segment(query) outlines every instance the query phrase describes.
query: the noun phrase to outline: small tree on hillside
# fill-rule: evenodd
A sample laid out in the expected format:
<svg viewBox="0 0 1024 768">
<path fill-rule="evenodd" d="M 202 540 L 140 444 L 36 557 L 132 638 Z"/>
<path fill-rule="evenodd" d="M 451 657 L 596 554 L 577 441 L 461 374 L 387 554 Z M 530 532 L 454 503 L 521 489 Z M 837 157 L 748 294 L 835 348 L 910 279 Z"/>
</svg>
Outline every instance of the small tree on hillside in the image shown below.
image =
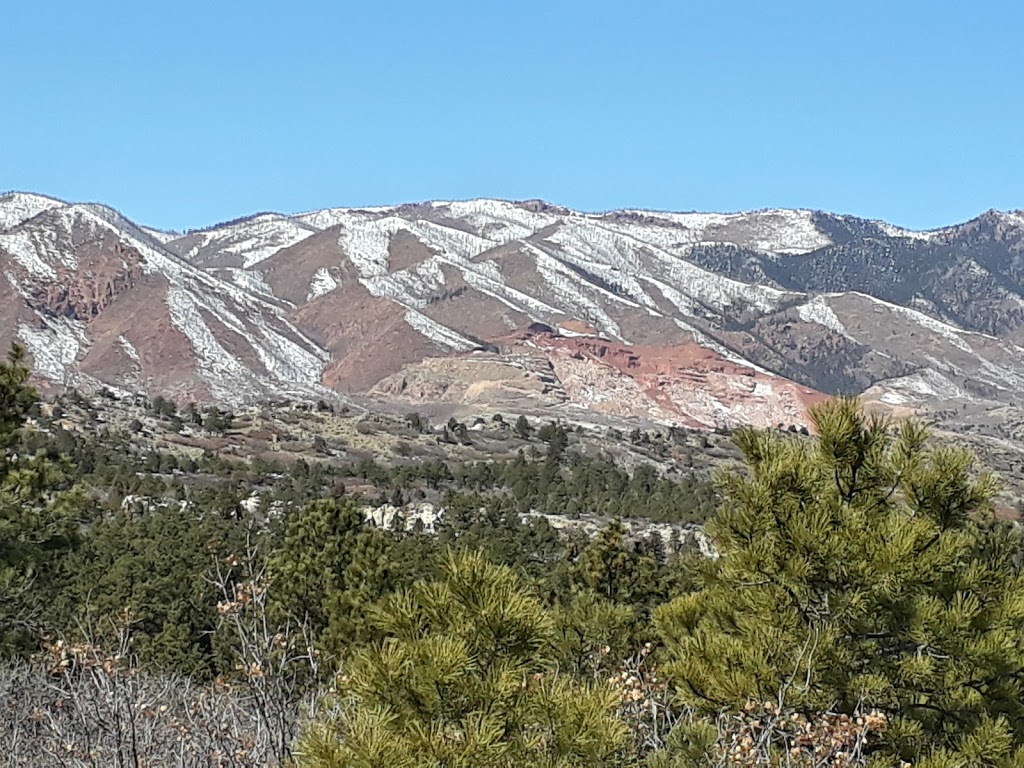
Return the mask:
<svg viewBox="0 0 1024 768">
<path fill-rule="evenodd" d="M 386 638 L 381 644 L 357 654 L 340 677 L 341 718 L 315 726 L 298 746 L 299 765 L 323 768 L 373 768 L 377 766 L 572 767 L 610 766 L 627 741 L 625 726 L 613 716 L 618 699 L 610 688 L 572 680 L 554 671 L 551 659 L 555 628 L 551 619 L 510 568 L 490 564 L 479 554 L 447 557 L 440 581 L 420 584 L 385 601 L 373 614 L 373 621 Z"/>
<path fill-rule="evenodd" d="M 369 629 L 362 613 L 367 607 L 393 588 L 394 575 L 387 552 L 387 538 L 384 533 L 367 525 L 360 508 L 351 501 L 316 500 L 289 518 L 283 544 L 269 559 L 268 574 L 270 585 L 270 615 L 276 621 L 291 619 L 308 627 L 323 649 L 331 655 L 342 654 L 353 640 L 363 638 Z"/>
<path fill-rule="evenodd" d="M 658 563 L 651 555 L 641 553 L 626 540 L 626 529 L 620 520 L 615 520 L 589 540 L 571 571 L 573 582 L 582 588 L 590 589 L 607 600 L 637 607 L 648 602 L 648 598 L 659 590 Z"/>
</svg>

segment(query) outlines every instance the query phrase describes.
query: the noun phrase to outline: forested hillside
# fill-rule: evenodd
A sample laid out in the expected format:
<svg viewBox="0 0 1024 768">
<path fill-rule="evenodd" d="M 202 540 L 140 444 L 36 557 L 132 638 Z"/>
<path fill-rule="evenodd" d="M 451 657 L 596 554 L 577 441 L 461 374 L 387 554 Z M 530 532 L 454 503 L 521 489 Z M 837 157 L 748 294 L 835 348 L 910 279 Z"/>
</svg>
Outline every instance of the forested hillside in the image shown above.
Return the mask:
<svg viewBox="0 0 1024 768">
<path fill-rule="evenodd" d="M 121 765 L 502 767 L 921 766 L 1024 766 L 1024 590 L 1020 532 L 991 514 L 997 482 L 960 448 L 937 445 L 923 426 L 867 416 L 853 399 L 815 405 L 810 427 L 715 432 L 587 430 L 565 422 L 494 415 L 488 422 L 439 421 L 417 413 L 354 419 L 327 403 L 294 409 L 279 404 L 243 413 L 103 394 L 41 402 L 32 389 L 22 353 L 16 347 L 0 372 L 0 747 L 13 765 Z"/>
</svg>

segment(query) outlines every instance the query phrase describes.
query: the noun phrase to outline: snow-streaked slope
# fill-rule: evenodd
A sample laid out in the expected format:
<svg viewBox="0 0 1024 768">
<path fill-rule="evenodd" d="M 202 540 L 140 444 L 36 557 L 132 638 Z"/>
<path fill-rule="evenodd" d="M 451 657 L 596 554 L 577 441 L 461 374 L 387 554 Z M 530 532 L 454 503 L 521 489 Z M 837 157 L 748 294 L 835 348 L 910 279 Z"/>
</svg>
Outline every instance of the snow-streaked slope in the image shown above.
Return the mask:
<svg viewBox="0 0 1024 768">
<path fill-rule="evenodd" d="M 888 302 L 866 294 L 856 293 L 869 301 L 906 317 L 922 327 L 939 335 L 955 347 L 966 352 L 971 352 L 972 348 L 964 339 L 969 333 L 948 323 L 936 319 L 920 311 Z M 974 334 L 980 336 L 983 334 Z"/>
<path fill-rule="evenodd" d="M 5 252 L 33 278 L 56 280 L 56 273 L 48 258 L 43 255 L 49 250 L 47 247 L 48 233 L 29 230 L 0 233 L 0 251 Z"/>
<path fill-rule="evenodd" d="M 170 242 L 179 238 L 182 236 L 180 233 L 168 232 L 148 227 L 139 227 L 143 232 L 155 240 L 165 245 Z"/>
<path fill-rule="evenodd" d="M 394 207 L 378 207 L 374 208 L 348 209 L 342 208 L 324 209 L 297 214 L 291 217 L 294 221 L 318 231 L 322 231 L 340 225 L 350 225 L 360 222 L 374 219 L 393 211 Z"/>
<path fill-rule="evenodd" d="M 457 269 L 468 284 L 526 314 L 550 312 L 557 313 L 558 309 L 508 285 L 501 272 L 491 261 L 474 259 L 498 245 L 495 241 L 429 221 L 416 220 L 408 221 L 392 215 L 378 219 L 359 221 L 340 229 L 338 240 L 339 248 L 357 270 L 362 284 L 375 296 L 394 299 L 407 306 L 422 308 L 424 303 L 444 282 L 442 264 Z M 433 255 L 414 268 L 390 271 L 390 246 L 393 237 L 400 232 L 410 235 L 424 245 Z"/>
<path fill-rule="evenodd" d="M 437 202 L 431 204 L 441 214 L 449 218 L 458 220 L 478 235 L 494 242 L 503 243 L 518 239 L 523 239 L 558 221 L 559 217 L 551 214 L 534 212 L 506 201 L 483 199 L 476 199 L 468 201 Z"/>
<path fill-rule="evenodd" d="M 558 305 L 565 307 L 571 316 L 582 318 L 598 327 L 601 332 L 608 337 L 627 342 L 619 325 L 605 310 L 601 303 L 595 300 L 582 277 L 564 264 L 535 246 L 531 245 L 527 249 L 536 257 L 536 268 L 539 275 L 543 277 L 548 291 Z"/>
<path fill-rule="evenodd" d="M 729 242 L 752 249 L 783 254 L 797 254 L 809 252 L 831 244 L 831 240 L 814 225 L 814 211 L 806 210 L 773 209 L 759 211 L 727 214 L 709 213 L 666 213 L 631 210 L 622 212 L 638 218 L 640 222 L 618 222 L 617 227 L 637 237 L 665 247 L 671 243 L 690 244 L 705 242 Z M 665 222 L 665 227 L 658 227 L 657 221 Z"/>
<path fill-rule="evenodd" d="M 587 217 L 541 217 L 533 221 L 547 234 L 525 240 L 503 241 L 509 230 L 481 227 L 488 237 L 430 221 L 389 216 L 347 223 L 339 227 L 338 246 L 358 272 L 361 282 L 376 296 L 395 300 L 407 307 L 421 308 L 442 283 L 431 270 L 442 264 L 457 269 L 467 284 L 531 318 L 548 320 L 563 314 L 587 319 L 610 338 L 625 339 L 620 326 L 607 311 L 609 304 L 662 316 L 654 291 L 669 299 L 682 317 L 697 311 L 720 314 L 737 305 L 751 306 L 765 312 L 775 309 L 787 294 L 772 288 L 747 284 L 715 274 L 624 232 Z M 520 284 L 524 277 L 506 273 L 485 254 L 501 245 L 516 245 L 533 260 L 540 283 Z M 418 268 L 393 271 L 390 264 L 390 243 L 399 232 L 415 237 L 432 255 Z M 439 203 L 436 208 L 447 217 L 466 212 L 479 226 L 482 216 L 493 222 L 500 214 L 515 219 L 508 211 L 511 204 L 490 207 L 475 201 L 461 204 Z M 523 210 L 526 215 L 513 224 L 521 231 L 530 230 L 524 223 L 534 214 Z"/>
<path fill-rule="evenodd" d="M 123 221 L 110 209 L 99 211 L 89 207 L 84 213 L 99 216 L 117 231 L 120 239 L 140 250 L 149 268 L 158 270 L 172 282 L 167 300 L 174 326 L 188 338 L 197 356 L 199 370 L 221 400 L 234 402 L 253 396 L 259 392 L 273 391 L 282 385 L 303 388 L 315 388 L 329 359 L 328 355 L 286 321 L 280 308 L 242 286 L 221 280 L 209 273 L 198 269 L 156 246 L 139 239 L 144 233 Z M 201 316 L 200 309 L 206 310 L 223 325 L 245 340 L 258 357 L 269 375 L 239 368 L 240 363 L 220 345 Z"/>
<path fill-rule="evenodd" d="M 890 224 L 885 221 L 871 221 L 883 232 L 888 236 L 928 242 L 938 238 L 948 231 L 947 229 L 924 231 L 912 230 Z"/>
<path fill-rule="evenodd" d="M 458 352 L 463 352 L 471 350 L 478 345 L 451 329 L 410 308 L 405 315 L 405 320 L 414 329 L 439 346 Z"/>
<path fill-rule="evenodd" d="M 1024 388 L 1024 349 L 1010 340 L 959 328 L 914 309 L 882 300 L 867 294 L 852 292 L 824 294 L 817 299 L 829 306 L 848 333 L 861 344 L 869 346 L 877 354 L 902 360 L 927 375 L 939 375 L 952 381 L 957 387 L 970 389 L 973 384 L 990 389 L 990 393 L 1002 391 L 1006 397 L 1013 397 Z"/>
<path fill-rule="evenodd" d="M 239 256 L 243 268 L 248 269 L 255 266 L 284 248 L 291 246 L 316 233 L 318 229 L 294 219 L 275 214 L 263 214 L 253 218 L 192 234 L 198 241 L 187 255 L 190 261 L 201 260 L 208 263 L 215 263 L 219 255 Z"/>
<path fill-rule="evenodd" d="M 34 194 L 15 192 L 0 196 L 0 232 L 14 227 L 28 220 L 45 211 L 62 206 L 64 203 L 56 199 Z"/>
<path fill-rule="evenodd" d="M 553 244 L 562 257 L 583 268 L 603 265 L 611 270 L 611 281 L 635 302 L 645 306 L 653 306 L 652 298 L 640 287 L 641 281 L 656 280 L 668 285 L 677 296 L 686 297 L 677 305 L 681 312 L 692 313 L 698 304 L 719 312 L 739 302 L 766 311 L 774 310 L 787 294 L 774 288 L 749 284 L 721 276 L 625 233 L 596 224 L 572 221 L 557 229 L 554 234 L 537 243 L 545 252 L 554 253 L 548 244 Z"/>
<path fill-rule="evenodd" d="M 825 296 L 817 296 L 810 301 L 797 307 L 797 312 L 800 319 L 806 322 L 819 324 L 848 338 L 855 341 L 849 333 L 828 303 Z"/>
<path fill-rule="evenodd" d="M 230 402 L 284 390 L 316 389 L 329 356 L 289 323 L 279 302 L 274 301 L 256 273 L 233 271 L 230 282 L 190 264 L 166 250 L 157 239 L 110 208 L 91 204 L 58 206 L 49 211 L 44 225 L 30 220 L 0 235 L 0 248 L 10 254 L 21 275 L 10 282 L 27 300 L 61 274 L 74 277 L 78 268 L 74 244 L 113 241 L 138 253 L 141 272 L 159 276 L 169 283 L 166 300 L 171 326 L 187 337 L 194 354 L 196 368 L 218 398 Z M 91 344 L 85 321 L 39 314 L 36 324 L 22 323 L 16 332 L 32 353 L 37 369 L 48 378 L 63 383 L 74 383 L 74 364 L 84 356 Z M 223 345 L 212 330 L 203 313 L 247 343 L 263 368 L 253 371 Z M 124 254 L 120 266 L 127 268 Z M 118 258 L 112 250 L 109 259 Z"/>
<path fill-rule="evenodd" d="M 965 394 L 964 390 L 938 371 L 927 369 L 920 372 L 906 376 L 880 382 L 871 388 L 866 395 L 888 405 L 904 405 L 913 404 L 928 400 L 945 400 L 963 398 Z"/>
<path fill-rule="evenodd" d="M 35 370 L 49 380 L 62 384 L 73 384 L 76 378 L 73 366 L 89 343 L 85 331 L 83 323 L 69 318 L 43 316 L 39 324 L 33 326 L 22 322 L 17 329 L 17 336 L 25 345 L 32 357 Z"/>
</svg>

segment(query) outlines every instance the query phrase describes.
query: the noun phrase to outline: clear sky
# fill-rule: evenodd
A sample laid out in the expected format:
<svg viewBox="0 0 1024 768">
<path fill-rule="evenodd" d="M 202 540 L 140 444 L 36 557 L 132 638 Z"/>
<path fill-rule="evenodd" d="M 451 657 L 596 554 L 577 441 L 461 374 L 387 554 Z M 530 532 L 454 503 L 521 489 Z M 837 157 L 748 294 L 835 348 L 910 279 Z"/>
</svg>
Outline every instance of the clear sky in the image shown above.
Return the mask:
<svg viewBox="0 0 1024 768">
<path fill-rule="evenodd" d="M 587 211 L 629 206 L 687 211 L 807 206 L 881 218 L 906 226 L 926 227 L 962 221 L 988 208 L 1024 208 L 1024 3 L 897 0 L 734 2 L 551 0 L 431 2 L 325 0 L 282 2 L 99 0 L 51 0 L 46 3 L 8 2 L 0 15 L 0 187 L 108 203 L 140 222 L 167 228 L 195 227 L 262 210 L 299 211 L 313 208 L 476 197 L 541 198 Z"/>
</svg>

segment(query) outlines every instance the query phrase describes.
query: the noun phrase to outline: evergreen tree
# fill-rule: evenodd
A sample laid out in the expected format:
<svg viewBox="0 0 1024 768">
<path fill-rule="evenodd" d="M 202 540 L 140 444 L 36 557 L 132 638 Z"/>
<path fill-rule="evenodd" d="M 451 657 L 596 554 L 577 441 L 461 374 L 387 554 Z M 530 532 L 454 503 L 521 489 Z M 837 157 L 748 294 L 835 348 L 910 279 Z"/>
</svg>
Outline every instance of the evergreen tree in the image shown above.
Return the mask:
<svg viewBox="0 0 1024 768">
<path fill-rule="evenodd" d="M 0 653 L 29 649 L 33 638 L 39 630 L 41 617 L 52 598 L 61 557 L 72 549 L 77 539 L 78 516 L 83 502 L 80 494 L 73 490 L 61 464 L 43 453 L 29 455 L 24 452 L 22 428 L 29 413 L 37 403 L 36 393 L 28 384 L 29 373 L 23 348 L 13 345 L 6 362 L 0 361 L 0 532 Z"/>
<path fill-rule="evenodd" d="M 343 654 L 353 640 L 366 638 L 368 628 L 363 617 L 364 608 L 394 588 L 395 575 L 388 552 L 388 538 L 384 532 L 368 527 L 359 508 L 352 501 L 318 500 L 309 504 L 289 519 L 282 547 L 271 556 L 268 566 L 272 615 L 277 621 L 290 618 L 307 624 L 326 652 L 337 655 Z"/>
<path fill-rule="evenodd" d="M 199 410 L 194 402 L 189 402 L 186 406 L 184 416 L 184 421 L 192 425 L 198 426 L 202 426 L 203 420 L 202 414 Z"/>
<path fill-rule="evenodd" d="M 552 610 L 556 631 L 555 646 L 560 669 L 571 671 L 575 675 L 590 675 L 597 671 L 608 672 L 636 649 L 637 620 L 635 612 L 628 606 L 612 602 L 592 591 L 586 590 L 571 595 Z"/>
<path fill-rule="evenodd" d="M 321 768 L 382 768 L 386 766 L 484 768 L 596 767 L 612 765 L 625 744 L 625 726 L 613 717 L 617 696 L 608 688 L 568 678 L 552 669 L 553 621 L 512 570 L 488 563 L 480 554 L 448 555 L 439 581 L 421 582 L 385 601 L 371 616 L 385 639 L 374 647 L 358 653 L 344 669 L 339 681 L 342 704 L 339 717 L 310 729 L 297 750 L 300 765 Z"/>
<path fill-rule="evenodd" d="M 626 530 L 620 520 L 615 520 L 588 542 L 573 570 L 574 581 L 592 590 L 606 599 L 614 602 L 632 604 L 643 603 L 652 590 L 657 590 L 658 562 L 649 555 L 642 554 L 625 542 Z"/>
<path fill-rule="evenodd" d="M 525 415 L 520 415 L 517 420 L 514 427 L 514 433 L 520 438 L 527 441 L 532 433 L 533 429 Z"/>
<path fill-rule="evenodd" d="M 706 713 L 772 699 L 808 711 L 877 709 L 891 718 L 886 740 L 887 766 L 902 757 L 917 766 L 1020 765 L 1024 740 L 1024 587 L 1020 567 L 1020 537 L 1006 528 L 980 520 L 995 486 L 990 475 L 976 476 L 971 455 L 957 448 L 929 448 L 926 429 L 910 421 L 894 431 L 884 419 L 866 416 L 855 400 L 842 399 L 817 407 L 812 414 L 818 438 L 810 440 L 770 431 L 741 430 L 736 437 L 746 461 L 746 472 L 727 475 L 722 484 L 724 502 L 707 529 L 721 558 L 706 567 L 704 590 L 681 596 L 657 611 L 655 620 L 672 659 L 669 668 L 684 702 Z"/>
<path fill-rule="evenodd" d="M 206 430 L 216 434 L 223 434 L 232 427 L 233 417 L 230 412 L 223 411 L 213 406 L 206 408 L 202 421 L 202 425 Z"/>
</svg>

